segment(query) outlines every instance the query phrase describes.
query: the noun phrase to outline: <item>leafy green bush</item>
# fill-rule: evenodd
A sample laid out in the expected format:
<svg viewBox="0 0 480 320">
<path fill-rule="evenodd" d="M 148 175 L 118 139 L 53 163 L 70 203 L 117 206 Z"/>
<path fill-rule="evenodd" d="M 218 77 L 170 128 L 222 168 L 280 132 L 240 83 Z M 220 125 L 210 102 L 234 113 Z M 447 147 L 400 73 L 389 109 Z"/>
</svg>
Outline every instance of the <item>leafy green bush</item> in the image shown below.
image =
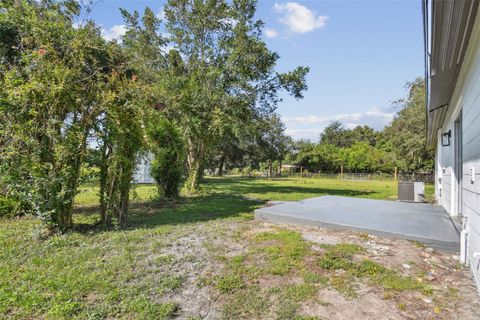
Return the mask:
<svg viewBox="0 0 480 320">
<path fill-rule="evenodd" d="M 240 168 L 233 168 L 230 173 L 230 174 L 235 175 L 242 175 L 242 169 Z"/>
<path fill-rule="evenodd" d="M 150 148 L 154 155 L 154 159 L 151 166 L 151 174 L 157 183 L 160 194 L 168 198 L 178 197 L 179 190 L 182 180 L 184 171 L 185 149 L 184 142 L 180 133 L 176 126 L 171 122 L 163 118 L 159 118 L 149 123 L 148 128 L 148 134 L 150 142 Z"/>
<path fill-rule="evenodd" d="M 0 195 L 0 217 L 12 217 L 19 214 L 21 205 L 18 201 L 10 197 L 7 197 Z"/>
</svg>

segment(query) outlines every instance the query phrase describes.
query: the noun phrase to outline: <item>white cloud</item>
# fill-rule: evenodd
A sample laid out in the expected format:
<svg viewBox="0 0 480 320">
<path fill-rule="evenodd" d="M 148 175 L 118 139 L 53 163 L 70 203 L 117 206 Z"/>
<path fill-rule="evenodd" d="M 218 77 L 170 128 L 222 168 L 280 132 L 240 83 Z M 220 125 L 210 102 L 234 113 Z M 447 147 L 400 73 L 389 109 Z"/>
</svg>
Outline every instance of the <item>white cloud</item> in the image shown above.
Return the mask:
<svg viewBox="0 0 480 320">
<path fill-rule="evenodd" d="M 282 120 L 287 124 L 318 124 L 327 123 L 335 121 L 339 121 L 347 123 L 359 123 L 364 122 L 370 120 L 377 119 L 381 121 L 384 125 L 391 121 L 394 117 L 394 113 L 383 110 L 379 108 L 372 108 L 363 113 L 359 113 L 341 114 L 330 116 L 313 116 L 315 115 L 300 117 L 286 117 Z"/>
<path fill-rule="evenodd" d="M 165 12 L 163 6 L 156 15 L 157 18 L 163 21 L 164 19 L 165 21 Z"/>
<path fill-rule="evenodd" d="M 279 35 L 277 31 L 274 29 L 266 29 L 265 32 L 266 37 L 269 38 L 275 38 Z"/>
<path fill-rule="evenodd" d="M 294 33 L 299 33 L 303 34 L 314 30 L 319 29 L 324 27 L 329 17 L 325 16 L 317 15 L 315 12 L 300 4 L 295 2 L 288 2 L 286 3 L 275 3 L 274 8 L 273 6 L 274 11 L 281 15 L 279 19 L 280 23 L 281 23 L 288 27 L 289 30 Z"/>
<path fill-rule="evenodd" d="M 120 40 L 121 40 L 121 38 L 126 32 L 126 26 L 124 25 L 114 25 L 114 26 L 108 29 L 103 29 L 102 27 L 101 33 L 104 39 L 108 41 L 115 40 L 113 39 Z"/>
<path fill-rule="evenodd" d="M 226 19 L 222 19 L 222 22 L 232 27 L 234 27 L 238 24 L 238 20 L 231 18 L 224 18 Z"/>
<path fill-rule="evenodd" d="M 311 139 L 316 141 L 327 125 L 334 121 L 341 121 L 345 129 L 352 129 L 359 125 L 367 125 L 377 130 L 381 130 L 386 125 L 391 122 L 395 114 L 386 109 L 376 108 L 372 108 L 364 112 L 360 113 L 339 114 L 330 116 L 315 116 L 315 115 L 295 117 L 283 117 L 282 119 L 287 127 L 286 133 L 296 139 Z"/>
<path fill-rule="evenodd" d="M 288 129 L 288 127 L 285 131 L 286 134 L 290 136 L 294 139 L 296 140 L 303 139 L 309 139 L 314 141 L 318 139 L 320 135 L 324 128 L 323 127 L 321 128 L 301 129 Z"/>
</svg>

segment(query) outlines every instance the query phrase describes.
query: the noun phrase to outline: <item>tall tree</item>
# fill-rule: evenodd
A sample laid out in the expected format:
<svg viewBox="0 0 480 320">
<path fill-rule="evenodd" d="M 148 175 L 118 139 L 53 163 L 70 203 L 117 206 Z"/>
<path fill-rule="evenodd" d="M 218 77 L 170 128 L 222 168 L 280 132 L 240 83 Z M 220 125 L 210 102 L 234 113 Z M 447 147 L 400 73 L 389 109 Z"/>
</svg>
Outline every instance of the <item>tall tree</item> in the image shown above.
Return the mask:
<svg viewBox="0 0 480 320">
<path fill-rule="evenodd" d="M 288 151 L 291 145 L 291 138 L 285 134 L 285 126 L 277 114 L 273 114 L 259 123 L 259 134 L 257 140 L 258 152 L 261 156 L 262 160 L 267 163 L 267 169 L 268 177 L 272 177 L 273 173 L 273 162 L 277 160 L 281 163 L 285 158 Z M 281 171 L 281 164 L 280 169 Z"/>
<path fill-rule="evenodd" d="M 426 133 L 425 92 L 425 84 L 423 78 L 418 78 L 411 82 L 407 83 L 408 95 L 405 99 L 398 100 L 396 103 L 401 109 L 397 114 L 389 126 L 384 129 L 384 134 L 386 141 L 384 148 L 390 149 L 395 153 L 397 160 L 397 164 L 401 170 L 406 172 L 423 171 L 431 172 L 433 169 L 433 162 L 434 156 L 433 151 L 428 149 L 426 145 Z"/>
<path fill-rule="evenodd" d="M 280 89 L 285 89 L 297 98 L 302 98 L 302 91 L 306 89 L 305 78 L 308 68 L 300 67 L 289 73 L 281 74 L 274 72 L 279 55 L 268 49 L 261 36 L 263 23 L 255 18 L 256 0 L 236 0 L 229 2 L 222 0 L 169 0 L 165 7 L 167 31 L 171 34 L 171 43 L 177 52 L 170 55 L 174 63 L 169 66 L 175 70 L 167 73 L 161 85 L 165 97 L 168 114 L 180 124 L 187 141 L 189 175 L 186 186 L 187 190 L 195 191 L 202 177 L 207 152 L 224 132 L 225 127 L 235 128 L 252 121 L 255 117 L 271 113 L 280 100 L 278 93 Z"/>
<path fill-rule="evenodd" d="M 86 151 L 87 137 L 100 111 L 98 97 L 109 71 L 104 68 L 106 54 L 98 29 L 92 23 L 76 30 L 71 24 L 81 11 L 77 1 L 7 1 L 0 4 L 0 36 L 3 44 L 7 44 L 10 49 L 0 50 L 2 65 L 0 75 L 1 140 L 0 147 L 0 176 L 8 194 L 18 198 L 32 212 L 44 220 L 51 226 L 66 229 L 72 226 L 72 208 L 79 181 L 80 169 Z"/>
</svg>

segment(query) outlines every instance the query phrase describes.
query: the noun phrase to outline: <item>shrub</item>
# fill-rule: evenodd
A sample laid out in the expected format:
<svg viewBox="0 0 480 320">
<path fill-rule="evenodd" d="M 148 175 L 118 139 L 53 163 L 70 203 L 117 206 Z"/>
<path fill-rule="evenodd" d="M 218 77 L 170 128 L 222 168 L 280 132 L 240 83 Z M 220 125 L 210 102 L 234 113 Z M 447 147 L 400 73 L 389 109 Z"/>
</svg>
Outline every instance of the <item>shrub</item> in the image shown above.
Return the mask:
<svg viewBox="0 0 480 320">
<path fill-rule="evenodd" d="M 231 170 L 231 174 L 234 175 L 241 175 L 242 173 L 242 169 L 240 168 L 234 168 Z"/>
<path fill-rule="evenodd" d="M 0 217 L 12 217 L 17 215 L 20 213 L 20 209 L 21 205 L 20 202 L 10 197 L 8 197 L 0 195 Z"/>
<path fill-rule="evenodd" d="M 182 181 L 184 168 L 185 149 L 184 142 L 179 131 L 174 124 L 166 119 L 160 118 L 154 122 L 150 122 L 148 129 L 148 134 L 150 141 L 150 146 L 154 156 L 151 167 L 151 174 L 157 183 L 160 194 L 168 198 L 178 197 L 179 189 Z"/>
</svg>

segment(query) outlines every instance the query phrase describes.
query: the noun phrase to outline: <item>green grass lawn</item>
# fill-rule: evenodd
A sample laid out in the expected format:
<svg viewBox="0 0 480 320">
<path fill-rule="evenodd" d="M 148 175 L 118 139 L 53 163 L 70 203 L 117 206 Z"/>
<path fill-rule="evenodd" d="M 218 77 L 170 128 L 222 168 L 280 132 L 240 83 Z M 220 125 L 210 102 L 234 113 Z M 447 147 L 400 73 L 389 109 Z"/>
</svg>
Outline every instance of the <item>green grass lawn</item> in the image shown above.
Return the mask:
<svg viewBox="0 0 480 320">
<path fill-rule="evenodd" d="M 264 201 L 275 200 L 301 200 L 306 198 L 324 195 L 332 195 L 378 199 L 384 199 L 395 200 L 397 197 L 397 185 L 392 181 L 387 180 L 383 181 L 370 180 L 360 181 L 344 180 L 325 178 L 303 178 L 293 177 L 268 179 L 256 178 L 223 177 L 225 178 L 208 178 L 206 184 L 202 186 L 206 193 L 215 193 L 225 195 L 239 195 Z M 77 205 L 92 205 L 98 203 L 98 187 L 91 185 L 85 185 L 80 188 L 80 192 L 76 199 Z M 156 195 L 156 187 L 152 185 L 137 185 L 132 195 L 132 199 L 146 201 L 154 199 Z M 433 199 L 434 186 L 431 184 L 426 184 L 426 195 L 427 199 Z"/>
<path fill-rule="evenodd" d="M 43 239 L 41 223 L 33 218 L 0 219 L 0 318 L 27 319 L 99 319 L 108 318 L 131 319 L 165 319 L 181 313 L 181 302 L 178 297 L 185 291 L 206 290 L 212 282 L 221 294 L 235 284 L 236 278 L 220 278 L 213 275 L 224 260 L 214 263 L 218 249 L 213 250 L 214 244 L 245 231 L 254 210 L 267 200 L 296 200 L 328 194 L 379 199 L 395 199 L 396 188 L 393 182 L 381 181 L 341 181 L 333 179 L 315 179 L 283 178 L 273 179 L 209 178 L 200 195 L 166 203 L 155 200 L 156 187 L 144 185 L 135 188 L 128 226 L 122 230 L 101 228 L 93 224 L 99 219 L 97 214 L 98 188 L 93 185 L 82 186 L 76 200 L 77 207 L 75 216 L 76 230 L 66 234 L 53 236 Z M 226 302 L 222 315 L 227 318 L 235 314 L 238 301 L 231 301 L 231 305 Z M 287 290 L 280 295 L 294 294 Z M 235 289 L 235 294 L 246 293 Z M 280 270 L 287 267 L 280 263 Z M 426 189 L 431 193 L 432 187 Z"/>
<path fill-rule="evenodd" d="M 362 181 L 343 180 L 328 178 L 309 178 L 289 177 L 287 178 L 261 179 L 235 178 L 212 178 L 208 180 L 207 186 L 219 191 L 244 195 L 250 197 L 262 200 L 280 200 L 291 201 L 298 200 L 325 195 L 331 195 L 366 198 L 377 199 L 386 199 L 393 200 L 397 199 L 397 185 L 392 181 L 387 180 L 383 181 L 366 180 Z M 433 195 L 434 189 L 434 185 L 426 185 L 426 193 L 427 199 L 431 199 Z"/>
</svg>

